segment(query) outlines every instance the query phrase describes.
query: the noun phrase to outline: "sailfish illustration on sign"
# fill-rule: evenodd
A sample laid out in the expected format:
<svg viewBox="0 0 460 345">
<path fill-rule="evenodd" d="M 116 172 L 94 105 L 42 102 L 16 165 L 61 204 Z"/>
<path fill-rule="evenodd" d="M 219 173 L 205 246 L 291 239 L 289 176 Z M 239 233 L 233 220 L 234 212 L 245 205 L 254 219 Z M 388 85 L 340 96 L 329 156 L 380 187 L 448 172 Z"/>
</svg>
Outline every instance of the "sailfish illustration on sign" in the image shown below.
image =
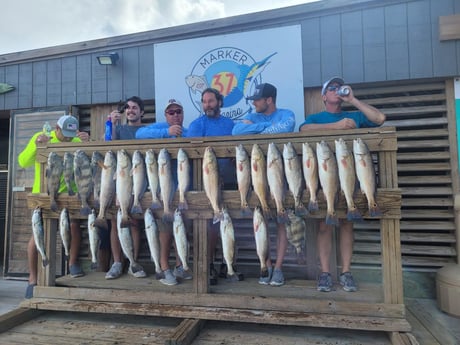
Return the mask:
<svg viewBox="0 0 460 345">
<path fill-rule="evenodd" d="M 0 83 L 0 94 L 6 93 L 14 90 L 15 88 L 15 87 L 9 84 L 5 83 Z"/>
</svg>

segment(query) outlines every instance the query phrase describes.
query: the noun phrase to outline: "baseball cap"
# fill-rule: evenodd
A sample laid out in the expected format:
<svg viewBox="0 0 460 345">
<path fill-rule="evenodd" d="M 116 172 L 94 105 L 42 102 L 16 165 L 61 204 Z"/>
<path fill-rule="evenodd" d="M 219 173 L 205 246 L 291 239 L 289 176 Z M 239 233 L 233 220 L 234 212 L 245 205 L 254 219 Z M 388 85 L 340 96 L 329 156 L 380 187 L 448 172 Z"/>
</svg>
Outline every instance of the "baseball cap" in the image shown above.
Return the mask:
<svg viewBox="0 0 460 345">
<path fill-rule="evenodd" d="M 178 101 L 174 99 L 170 99 L 165 107 L 165 111 L 172 105 L 176 105 L 182 108 L 183 110 L 183 108 L 182 104 Z"/>
<path fill-rule="evenodd" d="M 247 96 L 247 100 L 258 100 L 262 98 L 274 97 L 275 99 L 277 92 L 277 91 L 276 87 L 271 84 L 267 83 L 264 83 L 257 85 L 255 89 L 256 89 L 254 94 L 252 96 L 248 97 Z"/>
<path fill-rule="evenodd" d="M 79 128 L 79 124 L 77 119 L 73 116 L 69 115 L 63 115 L 58 119 L 57 124 L 61 129 L 62 133 L 65 137 L 75 137 Z"/>
<path fill-rule="evenodd" d="M 326 92 L 327 87 L 332 83 L 336 83 L 340 85 L 346 84 L 342 78 L 338 77 L 334 77 L 326 81 L 323 85 L 321 94 L 324 95 Z"/>
</svg>

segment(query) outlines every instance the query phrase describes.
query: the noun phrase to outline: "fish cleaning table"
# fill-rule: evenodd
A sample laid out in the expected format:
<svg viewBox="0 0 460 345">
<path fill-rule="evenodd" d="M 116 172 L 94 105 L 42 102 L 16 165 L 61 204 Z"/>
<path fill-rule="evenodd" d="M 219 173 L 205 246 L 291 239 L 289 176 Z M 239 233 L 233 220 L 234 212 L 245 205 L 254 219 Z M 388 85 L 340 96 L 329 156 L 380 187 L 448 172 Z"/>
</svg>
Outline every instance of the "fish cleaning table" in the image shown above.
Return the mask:
<svg viewBox="0 0 460 345">
<path fill-rule="evenodd" d="M 39 267 L 39 285 L 35 291 L 34 298 L 24 303 L 32 308 L 151 315 L 275 324 L 356 329 L 387 332 L 393 344 L 404 344 L 405 333 L 410 331 L 410 326 L 405 317 L 403 294 L 400 236 L 401 193 L 398 188 L 396 159 L 397 137 L 394 127 L 377 128 L 342 131 L 322 131 L 276 135 L 265 135 L 147 140 L 53 144 L 39 149 L 37 157 L 44 173 L 48 155 L 52 151 L 62 156 L 68 151 L 83 150 L 90 156 L 95 151 L 102 153 L 124 149 L 131 154 L 136 150 L 146 151 L 152 148 L 157 156 L 161 149 L 166 148 L 175 160 L 180 147 L 186 151 L 191 163 L 193 176 L 191 186 L 186 194 L 188 209 L 183 212 L 184 219 L 191 220 L 193 229 L 193 280 L 176 289 L 146 288 L 144 283 L 135 283 L 116 288 L 117 280 L 110 281 L 110 285 L 103 288 L 104 280 L 82 288 L 75 278 L 75 287 L 56 287 L 56 273 L 57 220 L 60 213 L 51 211 L 49 196 L 44 193 L 37 195 L 29 194 L 28 208 L 42 207 L 46 234 L 46 247 L 51 263 L 44 268 Z M 307 142 L 313 145 L 323 140 L 329 143 L 332 149 L 339 138 L 343 138 L 351 148 L 352 139 L 360 138 L 367 144 L 377 164 L 378 180 L 376 199 L 383 214 L 378 217 L 380 224 L 380 233 L 382 281 L 375 294 L 364 291 L 351 294 L 334 292 L 328 294 L 302 293 L 295 291 L 288 281 L 286 286 L 266 293 L 260 292 L 260 288 L 250 288 L 251 279 L 245 279 L 246 289 L 239 289 L 237 283 L 230 288 L 220 286 L 217 290 L 210 287 L 208 280 L 209 269 L 206 224 L 213 216 L 213 211 L 203 189 L 202 174 L 202 159 L 206 147 L 211 146 L 218 158 L 235 158 L 235 147 L 242 143 L 250 155 L 253 144 L 258 144 L 266 155 L 269 142 L 274 142 L 281 150 L 284 143 L 291 142 L 301 158 L 303 143 Z M 240 196 L 238 190 L 222 190 L 222 204 L 226 206 L 232 219 L 249 218 L 253 216 L 242 216 L 240 210 Z M 80 203 L 76 196 L 61 194 L 56 198 L 59 209 L 68 207 L 71 217 L 88 218 L 80 215 Z M 319 210 L 306 216 L 312 219 L 323 219 L 326 214 L 326 203 L 321 191 L 318 195 Z M 369 218 L 367 201 L 364 195 L 356 195 L 355 202 L 365 218 Z M 346 218 L 346 204 L 342 196 L 336 207 L 339 218 Z M 151 198 L 148 191 L 141 201 L 143 211 L 150 206 Z M 254 192 L 248 200 L 252 211 L 259 203 L 257 197 Z M 293 208 L 294 202 L 291 194 L 287 191 L 285 203 L 286 208 Z M 115 201 L 108 212 L 108 218 L 116 215 Z M 163 208 L 154 211 L 155 218 L 162 218 Z M 308 205 L 309 193 L 305 189 L 302 200 Z M 46 178 L 43 174 L 41 181 L 42 190 L 46 190 Z M 179 199 L 177 191 L 172 203 L 175 208 Z M 275 211 L 275 203 L 269 199 L 269 206 Z M 315 243 L 307 243 L 311 248 Z"/>
</svg>

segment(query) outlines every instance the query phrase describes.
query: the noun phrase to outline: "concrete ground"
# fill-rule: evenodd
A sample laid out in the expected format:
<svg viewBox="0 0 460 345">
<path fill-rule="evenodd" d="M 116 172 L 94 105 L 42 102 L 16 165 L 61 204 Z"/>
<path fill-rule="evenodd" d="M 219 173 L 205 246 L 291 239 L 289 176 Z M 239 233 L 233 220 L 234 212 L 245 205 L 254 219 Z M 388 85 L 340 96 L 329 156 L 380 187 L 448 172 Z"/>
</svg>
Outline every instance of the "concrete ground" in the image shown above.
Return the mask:
<svg viewBox="0 0 460 345">
<path fill-rule="evenodd" d="M 20 303 L 24 298 L 26 288 L 28 284 L 26 280 L 21 280 L 5 279 L 1 273 L 0 278 L 0 316 L 18 307 Z"/>
</svg>

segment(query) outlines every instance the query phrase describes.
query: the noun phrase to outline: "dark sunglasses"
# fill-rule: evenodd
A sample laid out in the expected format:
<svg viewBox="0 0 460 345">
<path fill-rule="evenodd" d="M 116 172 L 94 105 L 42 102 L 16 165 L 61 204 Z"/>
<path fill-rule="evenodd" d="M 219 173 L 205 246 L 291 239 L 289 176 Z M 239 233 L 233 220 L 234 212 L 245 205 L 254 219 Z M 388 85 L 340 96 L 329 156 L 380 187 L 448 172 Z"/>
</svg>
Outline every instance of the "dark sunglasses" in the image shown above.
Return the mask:
<svg viewBox="0 0 460 345">
<path fill-rule="evenodd" d="M 336 91 L 342 86 L 328 86 L 326 89 L 329 91 Z"/>
<path fill-rule="evenodd" d="M 169 110 L 166 112 L 167 114 L 172 116 L 173 115 L 175 114 L 180 115 L 183 113 L 182 109 L 178 109 L 174 110 Z"/>
</svg>

